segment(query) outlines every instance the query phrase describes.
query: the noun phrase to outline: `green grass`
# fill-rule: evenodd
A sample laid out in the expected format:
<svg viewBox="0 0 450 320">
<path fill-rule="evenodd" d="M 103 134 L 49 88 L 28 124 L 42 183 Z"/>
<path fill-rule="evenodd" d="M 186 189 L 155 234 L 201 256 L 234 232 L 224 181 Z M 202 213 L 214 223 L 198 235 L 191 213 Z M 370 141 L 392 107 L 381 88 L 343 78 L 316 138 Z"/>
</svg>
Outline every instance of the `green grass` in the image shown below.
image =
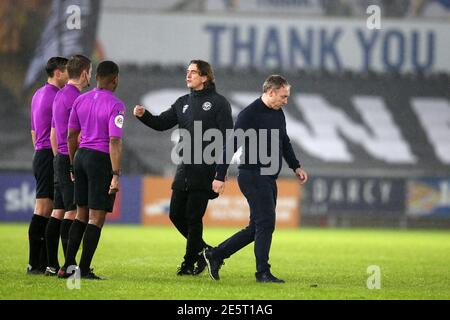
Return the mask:
<svg viewBox="0 0 450 320">
<path fill-rule="evenodd" d="M 109 279 L 105 281 L 81 281 L 81 290 L 68 290 L 65 280 L 40 276 L 28 276 L 24 273 L 28 255 L 27 224 L 0 224 L 0 299 L 207 299 L 245 299 L 268 300 L 315 299 L 450 299 L 450 231 L 419 231 L 324 229 L 275 230 L 270 259 L 274 275 L 286 280 L 286 284 L 257 284 L 254 279 L 255 263 L 252 244 L 248 246 L 230 258 L 222 268 L 220 281 L 212 281 L 206 272 L 196 277 L 188 276 L 178 277 L 175 273 L 184 253 L 185 241 L 172 227 L 115 226 L 106 224 L 92 265 L 96 273 Z M 205 227 L 204 238 L 211 244 L 216 245 L 237 230 Z M 378 265 L 381 269 L 381 289 L 369 290 L 366 285 L 369 265 Z"/>
</svg>

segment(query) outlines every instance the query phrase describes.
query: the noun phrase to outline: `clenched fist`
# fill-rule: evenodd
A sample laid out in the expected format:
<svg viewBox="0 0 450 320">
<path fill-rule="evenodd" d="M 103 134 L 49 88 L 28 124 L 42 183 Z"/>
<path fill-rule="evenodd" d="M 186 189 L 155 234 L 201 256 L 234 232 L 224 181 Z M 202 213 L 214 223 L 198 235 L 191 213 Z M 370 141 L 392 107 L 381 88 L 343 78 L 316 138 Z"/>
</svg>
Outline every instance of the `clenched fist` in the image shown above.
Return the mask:
<svg viewBox="0 0 450 320">
<path fill-rule="evenodd" d="M 142 117 L 144 114 L 146 109 L 144 109 L 146 108 L 140 105 L 136 105 L 133 111 L 134 116 L 138 117 Z"/>
</svg>

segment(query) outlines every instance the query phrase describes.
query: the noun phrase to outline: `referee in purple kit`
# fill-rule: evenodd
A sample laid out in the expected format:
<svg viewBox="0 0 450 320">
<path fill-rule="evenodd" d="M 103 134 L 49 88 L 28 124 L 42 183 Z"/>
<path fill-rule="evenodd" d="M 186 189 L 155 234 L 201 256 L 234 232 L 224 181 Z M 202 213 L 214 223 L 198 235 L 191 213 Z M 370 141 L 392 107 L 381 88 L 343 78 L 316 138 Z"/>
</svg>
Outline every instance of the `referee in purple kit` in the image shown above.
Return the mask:
<svg viewBox="0 0 450 320">
<path fill-rule="evenodd" d="M 32 99 L 31 106 L 31 132 L 32 140 L 35 151 L 32 165 L 36 183 L 36 202 L 33 216 L 30 223 L 28 232 L 29 238 L 29 263 L 26 270 L 27 274 L 40 274 L 44 273 L 47 262 L 47 258 L 44 238 L 46 226 L 50 215 L 53 209 L 53 154 L 50 139 L 53 101 L 58 90 L 66 84 L 68 79 L 66 65 L 68 60 L 63 57 L 51 57 L 47 63 L 45 69 L 48 76 L 47 83 L 36 91 Z"/>
<path fill-rule="evenodd" d="M 71 275 L 69 267 L 76 265 L 75 258 L 83 237 L 83 248 L 79 266 L 81 278 L 101 280 L 99 276 L 95 275 L 90 266 L 100 238 L 101 230 L 104 224 L 107 212 L 113 211 L 115 195 L 119 190 L 120 165 L 122 149 L 122 129 L 124 121 L 125 104 L 112 94 L 117 89 L 119 78 L 119 68 L 113 61 L 103 61 L 98 65 L 96 74 L 97 88 L 82 95 L 75 100 L 70 115 L 68 129 L 68 144 L 70 161 L 73 165 L 73 169 L 75 180 L 75 202 L 77 206 L 77 214 L 70 230 L 65 265 L 58 271 L 58 277 L 66 278 Z M 81 129 L 81 141 L 78 147 L 77 140 Z"/>
<path fill-rule="evenodd" d="M 67 69 L 69 77 L 68 83 L 57 93 L 53 102 L 53 114 L 51 135 L 57 139 L 52 139 L 52 147 L 55 155 L 53 163 L 54 171 L 54 195 L 53 212 L 47 225 L 45 237 L 47 250 L 48 262 L 45 274 L 51 276 L 57 275 L 59 269 L 58 252 L 59 236 L 61 239 L 64 255 L 66 254 L 69 230 L 76 215 L 76 207 L 74 201 L 74 185 L 69 172 L 70 165 L 67 142 L 68 126 L 69 115 L 74 101 L 80 94 L 81 90 L 89 86 L 91 77 L 92 65 L 90 59 L 82 55 L 74 55 L 69 60 L 67 64 Z"/>
</svg>

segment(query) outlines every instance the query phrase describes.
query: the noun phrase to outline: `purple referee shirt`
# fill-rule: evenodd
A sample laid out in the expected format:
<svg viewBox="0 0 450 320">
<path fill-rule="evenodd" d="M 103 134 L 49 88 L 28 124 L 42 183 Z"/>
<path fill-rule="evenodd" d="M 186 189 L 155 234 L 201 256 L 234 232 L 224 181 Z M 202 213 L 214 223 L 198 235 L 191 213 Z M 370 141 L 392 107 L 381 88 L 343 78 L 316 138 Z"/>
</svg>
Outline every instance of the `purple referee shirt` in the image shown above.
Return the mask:
<svg viewBox="0 0 450 320">
<path fill-rule="evenodd" d="M 80 94 L 79 89 L 75 86 L 71 84 L 66 84 L 62 89 L 58 91 L 55 97 L 53 104 L 53 112 L 52 127 L 55 128 L 58 151 L 59 154 L 68 155 L 67 135 L 68 129 L 68 123 L 70 114 L 73 104 L 75 100 Z"/>
<path fill-rule="evenodd" d="M 69 119 L 69 123 L 68 128 L 77 130 L 81 130 L 81 140 L 79 148 L 85 148 L 100 151 L 109 154 L 109 141 L 110 137 L 116 137 L 121 138 L 125 112 L 125 106 L 123 102 L 114 96 L 113 92 L 103 89 L 96 88 L 81 95 L 75 100 Z"/>
<path fill-rule="evenodd" d="M 52 121 L 52 105 L 56 94 L 59 90 L 59 88 L 51 84 L 47 83 L 45 85 L 37 90 L 33 96 L 31 104 L 31 129 L 36 132 L 35 150 L 51 149 L 50 134 L 51 127 Z"/>
</svg>

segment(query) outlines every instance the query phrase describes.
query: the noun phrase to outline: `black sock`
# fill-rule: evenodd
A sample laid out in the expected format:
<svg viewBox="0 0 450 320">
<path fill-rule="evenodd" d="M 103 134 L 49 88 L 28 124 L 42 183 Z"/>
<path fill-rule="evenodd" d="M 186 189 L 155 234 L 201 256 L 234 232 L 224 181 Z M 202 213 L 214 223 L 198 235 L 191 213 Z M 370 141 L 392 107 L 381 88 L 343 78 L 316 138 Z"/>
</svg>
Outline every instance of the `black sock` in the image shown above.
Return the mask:
<svg viewBox="0 0 450 320">
<path fill-rule="evenodd" d="M 91 263 L 99 241 L 101 233 L 101 228 L 97 227 L 97 226 L 92 224 L 88 224 L 84 237 L 83 242 L 83 249 L 79 267 L 80 267 L 82 275 L 89 273 Z"/>
<path fill-rule="evenodd" d="M 76 256 L 87 225 L 87 224 L 76 219 L 75 219 L 70 228 L 69 233 L 69 239 L 67 247 L 66 258 L 65 262 L 64 267 L 67 268 L 72 265 L 76 265 Z"/>
<path fill-rule="evenodd" d="M 45 236 L 46 236 L 46 241 L 47 257 L 48 261 L 47 266 L 59 269 L 58 254 L 58 250 L 60 230 L 61 220 L 57 219 L 58 218 L 51 217 L 47 224 Z"/>
<path fill-rule="evenodd" d="M 45 241 L 44 243 L 45 235 L 45 229 L 48 219 L 48 218 L 35 214 L 34 214 L 32 218 L 30 223 L 28 232 L 29 240 L 29 264 L 33 268 L 39 269 L 40 265 L 41 250 L 43 247 L 45 252 Z"/>
<path fill-rule="evenodd" d="M 69 231 L 71 226 L 73 222 L 73 220 L 67 219 L 63 219 L 60 230 L 61 240 L 62 245 L 63 249 L 64 256 L 66 259 L 67 246 L 69 239 Z"/>
</svg>

